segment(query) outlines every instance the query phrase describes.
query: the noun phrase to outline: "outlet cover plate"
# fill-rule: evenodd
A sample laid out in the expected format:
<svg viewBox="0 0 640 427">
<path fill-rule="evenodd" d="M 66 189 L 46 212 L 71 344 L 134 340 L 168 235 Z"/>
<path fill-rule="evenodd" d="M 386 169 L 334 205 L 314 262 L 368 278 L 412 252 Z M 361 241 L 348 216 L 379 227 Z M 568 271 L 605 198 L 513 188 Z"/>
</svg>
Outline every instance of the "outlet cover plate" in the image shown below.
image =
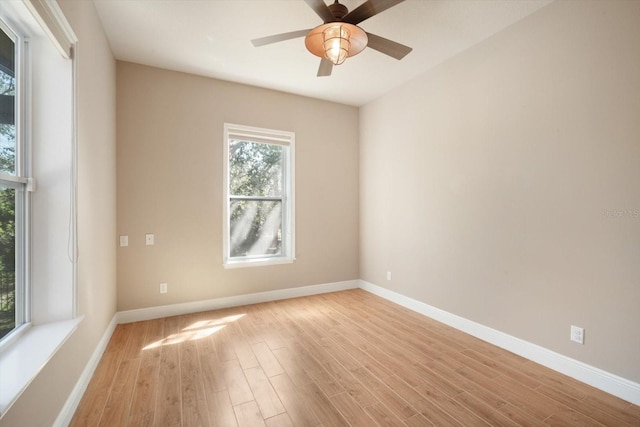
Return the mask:
<svg viewBox="0 0 640 427">
<path fill-rule="evenodd" d="M 581 344 L 584 344 L 584 328 L 572 325 L 571 327 L 571 331 L 570 336 L 571 341 Z"/>
</svg>

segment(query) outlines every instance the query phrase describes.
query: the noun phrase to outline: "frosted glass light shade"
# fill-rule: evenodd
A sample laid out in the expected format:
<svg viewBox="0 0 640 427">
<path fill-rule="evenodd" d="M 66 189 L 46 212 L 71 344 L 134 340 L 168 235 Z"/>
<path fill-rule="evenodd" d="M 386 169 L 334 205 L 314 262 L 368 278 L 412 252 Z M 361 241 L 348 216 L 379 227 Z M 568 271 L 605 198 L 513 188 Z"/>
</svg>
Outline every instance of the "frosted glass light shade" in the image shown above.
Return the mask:
<svg viewBox="0 0 640 427">
<path fill-rule="evenodd" d="M 329 27 L 323 31 L 325 58 L 329 60 L 335 65 L 342 64 L 347 57 L 350 45 L 350 32 L 344 25 L 335 25 L 330 27 Z"/>
</svg>

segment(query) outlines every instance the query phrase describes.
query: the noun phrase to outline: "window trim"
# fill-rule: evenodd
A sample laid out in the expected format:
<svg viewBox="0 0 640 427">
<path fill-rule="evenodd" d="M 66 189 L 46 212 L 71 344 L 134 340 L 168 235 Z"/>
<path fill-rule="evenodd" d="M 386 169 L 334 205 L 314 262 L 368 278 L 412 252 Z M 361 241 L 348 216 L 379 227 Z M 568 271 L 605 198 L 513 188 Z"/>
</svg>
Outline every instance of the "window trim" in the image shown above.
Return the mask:
<svg viewBox="0 0 640 427">
<path fill-rule="evenodd" d="M 14 174 L 6 173 L 0 173 L 0 183 L 3 187 L 15 189 L 15 233 L 14 321 L 14 328 L 0 340 L 0 350 L 4 349 L 25 333 L 29 329 L 31 320 L 30 305 L 30 285 L 29 281 L 30 261 L 30 219 L 31 183 L 30 138 L 28 123 L 29 113 L 26 109 L 29 103 L 26 98 L 30 96 L 29 59 L 29 39 L 20 34 L 19 27 L 8 21 L 0 18 L 0 29 L 14 41 L 15 57 L 14 65 L 15 91 L 14 112 L 15 134 L 15 161 Z"/>
<path fill-rule="evenodd" d="M 295 132 L 269 129 L 225 123 L 223 138 L 223 213 L 222 217 L 223 223 L 223 264 L 224 268 L 250 267 L 283 264 L 295 262 Z M 231 196 L 229 192 L 229 147 L 231 138 L 243 138 L 252 142 L 286 146 L 289 149 L 284 161 L 283 176 L 283 194 L 282 198 L 283 210 L 283 224 L 282 255 L 271 256 L 230 257 L 230 202 Z"/>
</svg>

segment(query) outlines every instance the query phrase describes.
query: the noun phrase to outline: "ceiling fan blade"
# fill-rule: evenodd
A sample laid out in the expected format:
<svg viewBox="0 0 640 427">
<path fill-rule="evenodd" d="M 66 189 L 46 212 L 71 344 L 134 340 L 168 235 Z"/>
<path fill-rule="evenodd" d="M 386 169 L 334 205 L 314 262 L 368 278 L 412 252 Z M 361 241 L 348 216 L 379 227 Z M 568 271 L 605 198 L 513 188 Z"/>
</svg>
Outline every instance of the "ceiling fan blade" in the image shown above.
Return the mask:
<svg viewBox="0 0 640 427">
<path fill-rule="evenodd" d="M 274 43 L 305 36 L 312 30 L 310 28 L 305 30 L 301 30 L 285 33 L 278 34 L 251 40 L 252 44 L 256 47 L 264 46 L 265 45 Z"/>
<path fill-rule="evenodd" d="M 325 58 L 322 58 L 318 70 L 317 77 L 331 76 L 333 65 L 333 63 Z"/>
<path fill-rule="evenodd" d="M 341 21 L 356 25 L 365 20 L 379 13 L 404 1 L 405 0 L 367 0 L 367 1 L 348 13 Z"/>
<path fill-rule="evenodd" d="M 325 23 L 332 22 L 336 20 L 328 7 L 323 0 L 304 0 L 316 13 L 323 21 Z"/>
<path fill-rule="evenodd" d="M 367 33 L 368 38 L 368 42 L 367 47 L 371 48 L 396 59 L 400 60 L 413 50 L 412 48 L 382 37 L 375 35 L 376 34 Z"/>
</svg>

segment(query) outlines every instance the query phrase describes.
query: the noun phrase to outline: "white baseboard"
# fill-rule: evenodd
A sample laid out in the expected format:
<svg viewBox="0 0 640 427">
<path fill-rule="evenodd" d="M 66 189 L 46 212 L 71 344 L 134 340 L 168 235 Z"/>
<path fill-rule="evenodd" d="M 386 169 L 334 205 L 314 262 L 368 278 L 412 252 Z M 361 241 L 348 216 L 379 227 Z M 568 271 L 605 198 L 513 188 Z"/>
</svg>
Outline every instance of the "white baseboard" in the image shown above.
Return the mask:
<svg viewBox="0 0 640 427">
<path fill-rule="evenodd" d="M 99 362 L 117 325 L 117 312 L 109 324 L 93 353 L 86 365 L 75 386 L 66 401 L 64 405 L 53 424 L 53 427 L 65 427 L 69 425 L 76 410 L 85 392 Z"/>
<path fill-rule="evenodd" d="M 359 280 L 346 281 L 284 289 L 250 294 L 227 297 L 169 305 L 124 311 L 117 313 L 117 323 L 127 323 L 192 313 L 259 303 L 338 291 L 357 288 L 359 287 Z"/>
<path fill-rule="evenodd" d="M 429 305 L 382 287 L 360 280 L 358 284 L 360 288 L 411 310 L 429 317 L 490 343 L 514 353 L 620 398 L 640 406 L 640 384 L 560 354 L 550 350 L 464 318 Z"/>
</svg>

